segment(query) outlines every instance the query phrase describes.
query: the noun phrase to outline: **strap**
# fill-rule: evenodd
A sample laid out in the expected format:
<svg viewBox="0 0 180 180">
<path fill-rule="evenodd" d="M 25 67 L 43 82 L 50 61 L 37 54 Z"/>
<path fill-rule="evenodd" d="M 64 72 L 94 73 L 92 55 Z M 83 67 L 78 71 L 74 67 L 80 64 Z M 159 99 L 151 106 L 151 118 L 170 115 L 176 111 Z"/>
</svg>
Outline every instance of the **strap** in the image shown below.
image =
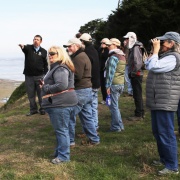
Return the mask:
<svg viewBox="0 0 180 180">
<path fill-rule="evenodd" d="M 42 96 L 42 99 L 48 98 L 54 96 L 67 92 L 72 91 L 75 89 L 73 88 L 66 90 L 56 93 L 52 94 L 48 94 L 44 96 Z"/>
</svg>

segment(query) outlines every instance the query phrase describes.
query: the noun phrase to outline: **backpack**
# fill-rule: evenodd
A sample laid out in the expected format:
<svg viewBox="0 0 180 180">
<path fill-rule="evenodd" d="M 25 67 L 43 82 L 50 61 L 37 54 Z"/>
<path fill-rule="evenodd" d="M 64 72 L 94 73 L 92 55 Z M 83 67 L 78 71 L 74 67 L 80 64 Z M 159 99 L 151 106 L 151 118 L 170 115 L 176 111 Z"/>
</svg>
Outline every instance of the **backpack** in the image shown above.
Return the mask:
<svg viewBox="0 0 180 180">
<path fill-rule="evenodd" d="M 142 67 L 141 68 L 142 70 L 146 70 L 144 62 L 148 57 L 148 55 L 147 51 L 144 46 L 139 46 L 140 49 L 142 53 Z"/>
</svg>

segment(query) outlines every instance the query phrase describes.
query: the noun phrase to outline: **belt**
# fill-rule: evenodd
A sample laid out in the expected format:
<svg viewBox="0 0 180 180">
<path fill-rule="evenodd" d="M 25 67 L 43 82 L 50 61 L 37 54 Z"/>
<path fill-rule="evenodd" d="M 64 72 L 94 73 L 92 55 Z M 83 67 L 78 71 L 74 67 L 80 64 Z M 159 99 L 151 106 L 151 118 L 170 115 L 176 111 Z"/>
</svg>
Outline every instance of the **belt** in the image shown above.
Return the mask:
<svg viewBox="0 0 180 180">
<path fill-rule="evenodd" d="M 44 96 L 42 96 L 42 100 L 43 99 L 55 96 L 66 92 L 73 91 L 75 89 L 73 88 L 66 90 L 56 93 L 52 94 L 48 94 Z"/>
</svg>

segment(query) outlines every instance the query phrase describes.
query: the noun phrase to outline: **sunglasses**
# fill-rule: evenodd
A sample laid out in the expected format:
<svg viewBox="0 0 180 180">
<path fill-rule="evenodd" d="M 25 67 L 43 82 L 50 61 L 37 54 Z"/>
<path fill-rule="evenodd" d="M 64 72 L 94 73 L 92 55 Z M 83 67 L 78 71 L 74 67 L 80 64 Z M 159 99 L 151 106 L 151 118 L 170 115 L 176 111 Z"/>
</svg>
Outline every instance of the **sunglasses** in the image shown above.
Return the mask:
<svg viewBox="0 0 180 180">
<path fill-rule="evenodd" d="M 54 55 L 59 53 L 54 52 L 49 52 L 50 57 L 51 56 L 55 56 Z"/>
</svg>

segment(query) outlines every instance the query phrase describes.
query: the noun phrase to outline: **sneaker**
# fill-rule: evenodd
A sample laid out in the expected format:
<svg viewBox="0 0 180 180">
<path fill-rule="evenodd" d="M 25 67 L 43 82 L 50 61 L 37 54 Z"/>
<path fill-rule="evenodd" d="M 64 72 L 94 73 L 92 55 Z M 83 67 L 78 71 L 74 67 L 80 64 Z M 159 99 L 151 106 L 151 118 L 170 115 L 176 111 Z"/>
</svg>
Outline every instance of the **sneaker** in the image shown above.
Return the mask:
<svg viewBox="0 0 180 180">
<path fill-rule="evenodd" d="M 102 102 L 101 100 L 101 104 L 105 105 L 106 103 L 107 102 L 103 100 Z"/>
<path fill-rule="evenodd" d="M 152 165 L 155 166 L 160 166 L 164 165 L 161 161 L 157 160 L 153 160 Z"/>
<path fill-rule="evenodd" d="M 71 142 L 73 143 L 70 143 L 70 148 L 74 148 L 75 146 L 75 142 Z"/>
<path fill-rule="evenodd" d="M 128 117 L 128 120 L 131 121 L 140 121 L 144 119 L 142 117 L 134 116 L 132 117 Z"/>
<path fill-rule="evenodd" d="M 64 161 L 62 161 L 58 158 L 57 157 L 53 159 L 50 161 L 54 164 L 59 164 L 63 162 Z"/>
<path fill-rule="evenodd" d="M 158 171 L 158 175 L 161 176 L 169 174 L 179 174 L 178 168 L 177 170 L 170 170 L 166 168 L 162 169 L 164 170 Z"/>
</svg>

